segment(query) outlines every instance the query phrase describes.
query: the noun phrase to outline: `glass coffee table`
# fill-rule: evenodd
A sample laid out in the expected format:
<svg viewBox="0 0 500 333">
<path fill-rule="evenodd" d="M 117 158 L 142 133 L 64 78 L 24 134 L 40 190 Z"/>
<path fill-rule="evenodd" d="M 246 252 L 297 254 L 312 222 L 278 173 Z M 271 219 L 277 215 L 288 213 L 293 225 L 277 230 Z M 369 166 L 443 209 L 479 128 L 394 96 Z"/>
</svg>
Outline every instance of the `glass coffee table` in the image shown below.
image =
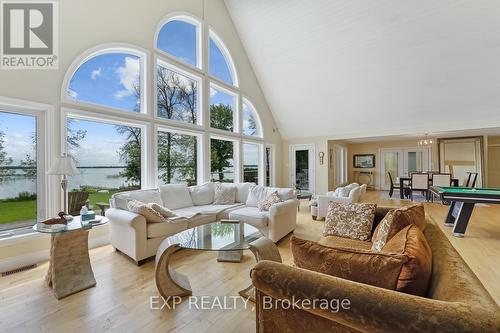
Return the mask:
<svg viewBox="0 0 500 333">
<path fill-rule="evenodd" d="M 270 260 L 281 262 L 281 257 L 275 243 L 263 236 L 259 230 L 248 224 L 235 220 L 223 220 L 216 222 L 199 226 L 181 232 L 164 240 L 159 247 L 156 256 L 155 278 L 157 287 L 161 295 L 165 298 L 176 296 L 187 296 L 192 295 L 192 289 L 188 278 L 174 270 L 170 265 L 172 254 L 181 249 L 187 249 L 205 251 L 219 251 L 218 261 L 241 262 L 242 250 L 251 250 L 257 261 L 264 260 Z M 241 296 L 254 299 L 253 285 L 239 292 Z"/>
</svg>

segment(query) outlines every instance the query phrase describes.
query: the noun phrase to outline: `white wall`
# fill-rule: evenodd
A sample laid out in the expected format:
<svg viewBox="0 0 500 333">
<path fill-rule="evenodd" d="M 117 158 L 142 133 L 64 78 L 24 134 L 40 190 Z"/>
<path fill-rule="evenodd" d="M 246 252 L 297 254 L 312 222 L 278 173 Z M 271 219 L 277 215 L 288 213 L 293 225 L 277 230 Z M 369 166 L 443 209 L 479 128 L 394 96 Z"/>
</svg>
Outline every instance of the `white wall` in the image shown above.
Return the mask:
<svg viewBox="0 0 500 333">
<path fill-rule="evenodd" d="M 203 0 L 155 0 L 141 1 L 103 0 L 68 1 L 60 1 L 59 14 L 60 18 L 59 45 L 59 70 L 0 70 L 0 96 L 38 102 L 53 105 L 55 110 L 55 142 L 53 142 L 55 154 L 60 153 L 62 132 L 60 131 L 61 87 L 64 76 L 71 63 L 84 51 L 100 44 L 111 43 L 124 43 L 131 44 L 150 51 L 149 66 L 153 60 L 154 37 L 157 26 L 163 17 L 173 12 L 187 12 L 199 18 L 204 18 L 206 23 L 217 32 L 229 50 L 235 63 L 242 94 L 250 100 L 258 110 L 262 122 L 265 141 L 276 145 L 276 161 L 281 161 L 281 136 L 272 130 L 276 125 L 247 56 L 222 0 L 205 1 L 205 13 L 203 13 Z M 47 249 L 48 241 L 24 244 L 14 252 L 3 246 L 0 239 L 0 267 L 7 257 Z M 152 112 L 154 98 L 153 93 L 148 93 L 148 112 Z M 277 167 L 277 183 L 281 182 L 280 167 Z M 14 246 L 11 241 L 8 246 Z M 60 198 L 51 198 L 52 201 Z"/>
</svg>

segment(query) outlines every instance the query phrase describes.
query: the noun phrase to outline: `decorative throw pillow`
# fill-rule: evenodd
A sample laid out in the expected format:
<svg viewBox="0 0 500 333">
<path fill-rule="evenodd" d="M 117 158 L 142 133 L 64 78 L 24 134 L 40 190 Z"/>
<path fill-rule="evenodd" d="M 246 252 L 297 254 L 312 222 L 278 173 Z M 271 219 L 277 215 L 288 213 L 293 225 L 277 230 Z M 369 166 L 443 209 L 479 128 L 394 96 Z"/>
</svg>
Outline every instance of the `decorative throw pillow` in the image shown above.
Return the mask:
<svg viewBox="0 0 500 333">
<path fill-rule="evenodd" d="M 268 211 L 272 205 L 276 204 L 277 203 L 282 202 L 281 198 L 279 196 L 277 191 L 273 191 L 267 198 L 263 200 L 258 202 L 258 209 L 261 211 Z"/>
<path fill-rule="evenodd" d="M 258 207 L 258 202 L 265 200 L 267 196 L 267 190 L 264 186 L 256 185 L 252 185 L 254 186 L 250 186 L 247 199 L 246 202 L 246 206 Z"/>
<path fill-rule="evenodd" d="M 165 218 L 168 218 L 177 216 L 173 211 L 156 203 L 148 203 L 147 206 L 151 208 L 157 212 Z"/>
<path fill-rule="evenodd" d="M 235 203 L 236 191 L 236 186 L 232 185 L 224 185 L 221 183 L 216 183 L 215 186 L 214 204 L 220 204 L 222 205 L 233 204 Z"/>
<path fill-rule="evenodd" d="M 146 218 L 147 222 L 151 222 L 155 223 L 160 222 L 166 222 L 167 220 L 159 213 L 152 208 L 145 204 L 139 201 L 135 200 L 132 200 L 127 203 L 127 207 L 129 211 L 143 216 Z"/>
<path fill-rule="evenodd" d="M 386 215 L 379 223 L 376 228 L 373 234 L 372 239 L 372 245 L 371 250 L 375 252 L 380 252 L 388 240 L 388 236 L 391 230 L 392 223 L 393 219 L 394 210 L 390 210 Z"/>
<path fill-rule="evenodd" d="M 418 227 L 423 231 L 425 230 L 426 221 L 425 220 L 425 212 L 423 204 L 419 203 L 421 204 L 416 204 L 399 208 L 394 211 L 393 224 L 395 223 L 400 225 L 400 227 L 390 233 L 388 239 L 389 239 L 399 231 L 403 229 L 406 226 L 410 224 L 414 224 Z"/>
<path fill-rule="evenodd" d="M 366 241 L 370 238 L 373 223 L 375 218 L 376 204 L 370 203 L 353 203 L 343 204 L 334 202 L 330 202 L 325 222 L 325 226 L 323 236 L 333 235 Z"/>
<path fill-rule="evenodd" d="M 402 254 L 407 258 L 402 267 L 397 281 L 396 290 L 403 292 L 421 296 L 426 296 L 432 272 L 432 251 L 423 233 L 416 224 L 411 224 L 400 231 L 387 242 L 380 253 L 395 254 Z"/>
</svg>

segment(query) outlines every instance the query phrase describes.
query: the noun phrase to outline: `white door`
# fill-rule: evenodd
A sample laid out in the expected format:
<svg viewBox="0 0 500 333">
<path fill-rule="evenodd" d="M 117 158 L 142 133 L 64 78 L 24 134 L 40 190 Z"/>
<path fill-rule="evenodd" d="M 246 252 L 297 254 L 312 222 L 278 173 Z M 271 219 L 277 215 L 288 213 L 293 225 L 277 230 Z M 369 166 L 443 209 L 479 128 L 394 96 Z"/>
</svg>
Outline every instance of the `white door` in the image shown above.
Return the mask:
<svg viewBox="0 0 500 333">
<path fill-rule="evenodd" d="M 395 184 L 398 182 L 397 177 L 407 176 L 411 173 L 416 172 L 424 172 L 430 170 L 430 148 L 393 148 L 385 149 L 386 148 L 380 150 L 380 174 L 379 187 L 386 190 L 390 188 L 390 181 L 388 173 L 389 171 Z"/>
<path fill-rule="evenodd" d="M 295 186 L 296 188 L 314 193 L 315 189 L 315 146 L 311 144 L 305 144 L 303 145 L 290 145 L 289 177 L 290 181 L 290 186 Z"/>
</svg>

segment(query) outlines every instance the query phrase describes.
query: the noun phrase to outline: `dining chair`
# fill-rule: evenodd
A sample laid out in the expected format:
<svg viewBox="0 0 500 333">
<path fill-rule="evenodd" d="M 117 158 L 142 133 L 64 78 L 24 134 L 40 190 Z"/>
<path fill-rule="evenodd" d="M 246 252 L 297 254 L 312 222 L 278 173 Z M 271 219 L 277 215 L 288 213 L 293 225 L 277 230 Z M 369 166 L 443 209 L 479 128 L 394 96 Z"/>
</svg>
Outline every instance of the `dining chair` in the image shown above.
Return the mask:
<svg viewBox="0 0 500 333">
<path fill-rule="evenodd" d="M 449 173 L 443 173 L 439 174 L 432 174 L 432 186 L 436 186 L 447 187 L 451 186 L 451 174 Z M 432 202 L 433 202 L 434 194 L 429 192 L 430 197 Z"/>
<path fill-rule="evenodd" d="M 399 184 L 395 184 L 394 181 L 390 172 L 387 172 L 389 178 L 390 184 L 389 197 L 393 198 L 392 197 L 394 190 L 395 189 L 399 189 L 400 187 L 400 185 Z"/>
<path fill-rule="evenodd" d="M 428 174 L 420 173 L 412 173 L 411 176 L 411 180 L 410 195 L 412 202 L 413 200 L 413 192 L 416 191 L 422 192 L 425 196 L 427 202 L 429 199 L 429 178 Z"/>
<path fill-rule="evenodd" d="M 478 175 L 478 173 L 476 172 L 467 172 L 468 175 L 467 180 L 465 184 L 465 187 L 469 187 L 473 188 L 475 187 Z"/>
</svg>

